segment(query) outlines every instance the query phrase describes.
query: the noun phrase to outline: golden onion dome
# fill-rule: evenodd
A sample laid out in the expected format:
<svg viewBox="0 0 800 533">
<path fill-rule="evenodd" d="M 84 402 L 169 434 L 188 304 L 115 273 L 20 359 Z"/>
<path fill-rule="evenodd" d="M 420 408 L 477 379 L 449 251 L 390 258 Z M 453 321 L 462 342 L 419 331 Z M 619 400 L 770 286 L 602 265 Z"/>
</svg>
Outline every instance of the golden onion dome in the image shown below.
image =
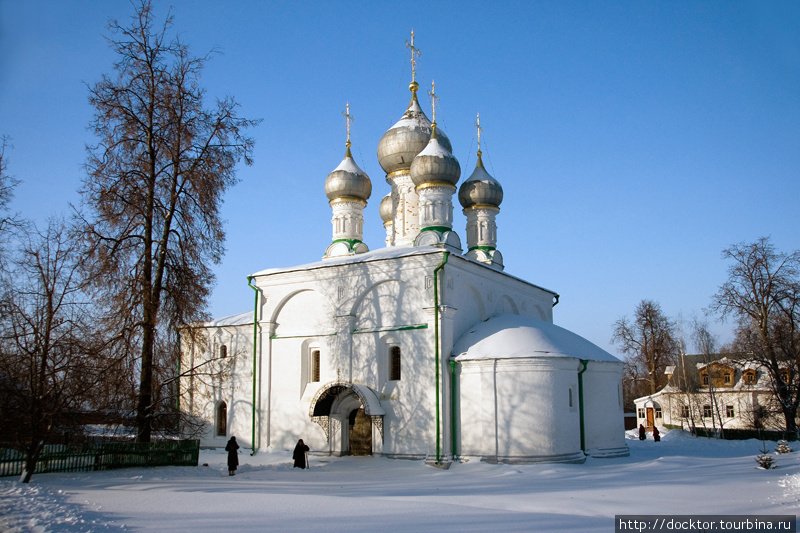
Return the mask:
<svg viewBox="0 0 800 533">
<path fill-rule="evenodd" d="M 400 170 L 409 170 L 414 159 L 427 145 L 431 137 L 432 129 L 431 123 L 419 105 L 416 93 L 419 87 L 416 82 L 412 82 L 409 87 L 412 93 L 411 101 L 403 117 L 386 132 L 380 140 L 377 153 L 380 165 L 387 174 Z M 438 133 L 440 144 L 449 151 L 453 150 L 449 140 L 443 133 Z"/>
<path fill-rule="evenodd" d="M 483 205 L 497 207 L 502 203 L 503 197 L 503 189 L 499 182 L 486 171 L 483 164 L 480 151 L 479 149 L 477 163 L 472 175 L 463 182 L 459 190 L 458 197 L 462 207 L 467 208 Z"/>
<path fill-rule="evenodd" d="M 392 200 L 391 193 L 389 193 L 382 199 L 379 205 L 379 213 L 380 217 L 384 223 L 389 222 L 393 219 L 393 204 Z"/>
<path fill-rule="evenodd" d="M 439 131 L 434 127 L 431 138 L 427 145 L 413 160 L 410 170 L 412 182 L 418 187 L 425 184 L 449 184 L 455 186 L 459 179 L 461 174 L 460 164 L 450 151 L 443 146 L 439 139 Z"/>
<path fill-rule="evenodd" d="M 360 169 L 352 158 L 348 141 L 347 149 L 345 157 L 336 169 L 329 174 L 325 182 L 325 194 L 330 201 L 340 198 L 349 198 L 361 200 L 365 202 L 371 197 L 372 188 L 371 181 L 367 174 L 361 169 Z"/>
</svg>

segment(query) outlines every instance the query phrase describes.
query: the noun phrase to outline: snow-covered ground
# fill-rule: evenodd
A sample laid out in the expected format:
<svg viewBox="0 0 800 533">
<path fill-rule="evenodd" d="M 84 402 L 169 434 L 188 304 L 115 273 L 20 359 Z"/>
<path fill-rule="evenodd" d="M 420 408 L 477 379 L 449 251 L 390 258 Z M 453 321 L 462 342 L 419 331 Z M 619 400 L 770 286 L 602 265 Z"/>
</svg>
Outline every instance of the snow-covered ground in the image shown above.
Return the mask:
<svg viewBox="0 0 800 533">
<path fill-rule="evenodd" d="M 778 466 L 775 470 L 760 470 L 754 459 L 763 444 L 759 441 L 724 441 L 694 438 L 676 430 L 665 434 L 661 442 L 639 441 L 632 432 L 628 435 L 631 457 L 614 459 L 588 459 L 585 464 L 491 465 L 474 462 L 453 465 L 447 472 L 418 462 L 354 457 L 312 457 L 310 470 L 292 469 L 289 451 L 241 455 L 237 476 L 228 477 L 223 450 L 202 451 L 200 461 L 209 466 L 132 469 L 93 473 L 36 475 L 28 486 L 13 478 L 0 478 L 0 532 L 107 532 L 130 531 L 244 532 L 251 531 L 310 532 L 428 532 L 613 531 L 615 514 L 710 514 L 797 515 L 800 504 L 800 451 L 775 456 Z"/>
</svg>

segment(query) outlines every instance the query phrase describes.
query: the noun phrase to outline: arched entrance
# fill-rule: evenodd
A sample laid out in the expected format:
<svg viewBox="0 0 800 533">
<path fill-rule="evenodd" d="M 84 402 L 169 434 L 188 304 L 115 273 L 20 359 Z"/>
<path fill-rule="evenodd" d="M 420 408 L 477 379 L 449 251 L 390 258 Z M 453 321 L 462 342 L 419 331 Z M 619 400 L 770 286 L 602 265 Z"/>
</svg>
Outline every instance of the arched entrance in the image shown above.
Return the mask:
<svg viewBox="0 0 800 533">
<path fill-rule="evenodd" d="M 332 455 L 371 455 L 375 447 L 375 438 L 381 439 L 377 444 L 381 445 L 383 436 L 383 417 L 385 413 L 374 391 L 364 385 L 341 382 L 332 382 L 321 387 L 311 402 L 309 416 L 324 429 Z"/>
<path fill-rule="evenodd" d="M 363 407 L 352 411 L 348 417 L 349 425 L 349 445 L 350 455 L 359 456 L 363 456 L 372 455 L 372 426 L 370 418 L 364 412 Z"/>
</svg>

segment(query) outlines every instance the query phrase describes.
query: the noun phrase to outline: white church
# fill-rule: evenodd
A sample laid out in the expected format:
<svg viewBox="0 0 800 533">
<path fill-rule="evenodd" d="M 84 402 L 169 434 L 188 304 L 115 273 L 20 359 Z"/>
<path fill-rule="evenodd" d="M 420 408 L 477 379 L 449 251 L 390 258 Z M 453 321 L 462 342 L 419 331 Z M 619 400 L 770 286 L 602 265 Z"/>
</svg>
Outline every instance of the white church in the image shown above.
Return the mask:
<svg viewBox="0 0 800 533">
<path fill-rule="evenodd" d="M 301 437 L 315 454 L 369 455 L 422 460 L 445 468 L 454 461 L 479 460 L 492 463 L 583 462 L 586 457 L 615 457 L 629 454 L 624 438 L 620 361 L 587 340 L 552 323 L 558 294 L 506 273 L 498 246 L 496 220 L 503 197 L 503 187 L 483 167 L 479 141 L 476 168 L 459 186 L 461 170 L 445 134 L 428 119 L 418 103 L 412 39 L 412 75 L 410 104 L 401 119 L 382 136 L 376 152 L 391 191 L 379 203 L 387 245 L 372 252 L 362 240 L 365 208 L 372 192 L 371 180 L 350 155 L 349 126 L 345 157 L 323 183 L 332 212 L 332 240 L 321 260 L 303 265 L 263 270 L 248 277 L 254 296 L 250 311 L 186 328 L 182 335 L 182 371 L 191 370 L 181 379 L 182 409 L 202 423 L 202 446 L 222 447 L 233 434 L 243 448 L 291 450 Z M 453 197 L 456 193 L 465 219 L 465 246 L 454 227 Z"/>
</svg>

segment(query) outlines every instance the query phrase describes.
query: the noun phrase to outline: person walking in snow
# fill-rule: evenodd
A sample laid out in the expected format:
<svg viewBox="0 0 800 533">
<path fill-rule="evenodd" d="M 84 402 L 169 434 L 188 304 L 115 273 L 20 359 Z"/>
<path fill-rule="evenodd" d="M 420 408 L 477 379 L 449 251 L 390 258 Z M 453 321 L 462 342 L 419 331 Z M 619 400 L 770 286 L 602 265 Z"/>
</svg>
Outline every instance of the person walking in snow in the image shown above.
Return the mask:
<svg viewBox="0 0 800 533">
<path fill-rule="evenodd" d="M 646 440 L 646 431 L 645 427 L 641 424 L 640 423 L 639 430 L 639 440 Z"/>
<path fill-rule="evenodd" d="M 226 445 L 225 449 L 228 453 L 227 464 L 228 464 L 229 476 L 233 476 L 236 469 L 239 463 L 238 460 L 238 452 L 239 446 L 234 436 L 233 435 Z"/>
<path fill-rule="evenodd" d="M 309 447 L 305 445 L 302 439 L 299 439 L 293 453 L 294 467 L 303 469 L 308 467 L 307 458 L 307 452 L 309 451 Z"/>
<path fill-rule="evenodd" d="M 654 442 L 659 442 L 660 440 L 660 434 L 657 428 L 657 427 L 654 426 L 653 431 L 653 438 Z"/>
</svg>

